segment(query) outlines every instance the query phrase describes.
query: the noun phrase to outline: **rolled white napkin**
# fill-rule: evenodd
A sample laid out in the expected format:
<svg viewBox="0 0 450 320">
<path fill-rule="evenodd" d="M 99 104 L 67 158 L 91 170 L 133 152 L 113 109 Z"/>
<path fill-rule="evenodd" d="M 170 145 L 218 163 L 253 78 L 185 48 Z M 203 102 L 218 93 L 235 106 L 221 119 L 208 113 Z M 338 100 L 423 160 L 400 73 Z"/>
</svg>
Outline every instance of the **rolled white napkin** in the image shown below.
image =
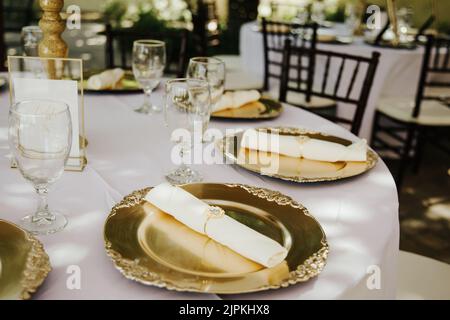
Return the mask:
<svg viewBox="0 0 450 320">
<path fill-rule="evenodd" d="M 218 217 L 211 216 L 209 212 L 211 208 L 208 204 L 197 198 L 188 192 L 180 188 L 167 183 L 163 183 L 155 187 L 145 196 L 145 200 L 149 202 L 185 225 L 198 232 L 205 235 L 245 257 L 269 268 L 275 266 L 284 260 L 287 255 L 287 250 L 277 242 L 237 221 L 226 215 Z"/>
<path fill-rule="evenodd" d="M 257 101 L 261 98 L 261 94 L 256 90 L 242 90 L 238 91 L 229 91 L 223 94 L 221 98 L 213 107 L 212 112 L 215 112 L 227 109 L 233 109 L 242 107 L 242 106 L 251 102 Z"/>
<path fill-rule="evenodd" d="M 302 157 L 311 160 L 332 162 L 345 161 L 367 161 L 367 143 L 365 139 L 360 140 L 348 146 L 340 145 L 342 144 L 307 137 L 302 135 L 296 136 L 270 133 L 253 129 L 249 129 L 244 132 L 241 142 L 241 147 L 247 148 L 253 150 L 276 153 L 292 157 Z"/>
<path fill-rule="evenodd" d="M 120 80 L 124 77 L 125 73 L 124 69 L 118 68 L 114 68 L 116 69 L 107 70 L 99 74 L 94 75 L 89 78 L 87 82 L 87 88 L 94 90 L 98 90 L 111 89 L 115 87 Z"/>
</svg>

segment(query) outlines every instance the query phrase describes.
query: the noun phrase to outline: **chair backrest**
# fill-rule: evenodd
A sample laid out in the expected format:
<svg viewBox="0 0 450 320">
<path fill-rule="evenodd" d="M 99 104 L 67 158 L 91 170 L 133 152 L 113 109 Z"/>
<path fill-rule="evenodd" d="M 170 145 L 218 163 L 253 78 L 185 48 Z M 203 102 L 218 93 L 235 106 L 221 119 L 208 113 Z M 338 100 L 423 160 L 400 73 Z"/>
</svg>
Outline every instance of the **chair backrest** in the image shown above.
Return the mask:
<svg viewBox="0 0 450 320">
<path fill-rule="evenodd" d="M 5 71 L 7 70 L 6 65 L 6 48 L 5 40 L 4 19 L 4 15 L 3 0 L 0 0 L 0 72 Z"/>
<path fill-rule="evenodd" d="M 412 116 L 416 118 L 420 115 L 421 104 L 424 97 L 424 92 L 426 87 L 450 87 L 450 37 L 435 37 L 431 35 L 427 35 L 427 40 L 423 57 L 422 64 L 417 91 L 416 94 L 415 105 Z M 429 79 L 435 76 L 442 78 L 441 80 Z M 447 76 L 446 80 L 442 79 Z"/>
<path fill-rule="evenodd" d="M 217 47 L 220 45 L 220 34 L 217 11 L 216 2 L 211 0 L 198 0 L 197 3 L 197 11 L 193 18 L 193 33 L 195 44 L 195 48 L 197 53 L 203 56 L 208 56 L 208 48 Z"/>
<path fill-rule="evenodd" d="M 106 44 L 106 61 L 108 69 L 117 67 L 126 68 L 131 68 L 131 62 L 133 41 L 140 39 L 154 39 L 166 42 L 166 58 L 167 64 L 164 73 L 176 75 L 178 77 L 184 77 L 187 61 L 187 41 L 189 33 L 187 29 L 168 30 L 160 32 L 146 32 L 122 29 L 113 30 L 111 26 L 107 24 L 105 34 L 107 39 Z M 119 58 L 117 58 L 116 53 L 119 53 Z"/>
<path fill-rule="evenodd" d="M 429 16 L 425 21 L 419 28 L 416 35 L 415 36 L 415 41 L 418 42 L 421 36 L 425 35 L 426 31 L 431 27 L 434 22 L 435 22 L 436 18 L 434 14 L 433 14 Z"/>
<path fill-rule="evenodd" d="M 299 24 L 273 21 L 270 21 L 263 18 L 262 21 L 263 43 L 264 65 L 264 90 L 268 90 L 270 77 L 281 80 L 282 55 L 284 46 L 285 39 L 291 39 L 294 44 L 299 47 L 310 48 L 315 49 L 317 40 L 317 24 L 314 23 L 301 25 Z M 314 68 L 314 60 L 309 66 L 310 70 Z"/>
<path fill-rule="evenodd" d="M 283 60 L 282 77 L 280 89 L 280 101 L 286 102 L 288 92 L 295 92 L 311 96 L 314 96 L 331 99 L 337 102 L 357 107 L 350 119 L 338 116 L 326 116 L 331 120 L 342 123 L 347 124 L 351 126 L 351 132 L 357 135 L 359 132 L 380 57 L 380 53 L 373 51 L 371 57 L 367 57 L 316 49 L 312 49 L 303 47 L 293 46 L 290 39 L 286 39 L 283 55 Z M 325 68 L 319 72 L 318 68 L 310 68 L 305 70 L 302 62 L 305 58 L 314 62 L 320 61 Z M 313 77 L 310 76 L 312 71 Z"/>
<path fill-rule="evenodd" d="M 20 32 L 23 26 L 30 25 L 33 20 L 34 16 L 33 8 L 34 0 L 3 0 L 3 6 L 1 14 L 4 14 L 4 30 L 10 32 Z"/>
</svg>

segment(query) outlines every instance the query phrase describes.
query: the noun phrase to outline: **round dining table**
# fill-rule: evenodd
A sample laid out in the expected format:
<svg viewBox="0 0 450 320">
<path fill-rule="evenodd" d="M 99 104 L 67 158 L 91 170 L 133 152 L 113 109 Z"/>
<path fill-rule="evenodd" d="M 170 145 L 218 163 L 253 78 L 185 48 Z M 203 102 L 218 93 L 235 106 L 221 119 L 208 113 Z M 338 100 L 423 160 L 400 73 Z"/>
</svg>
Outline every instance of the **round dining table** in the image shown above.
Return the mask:
<svg viewBox="0 0 450 320">
<path fill-rule="evenodd" d="M 304 205 L 319 222 L 325 231 L 330 247 L 327 265 L 317 278 L 287 288 L 243 295 L 221 295 L 177 292 L 145 285 L 127 279 L 121 275 L 105 252 L 103 232 L 104 223 L 112 207 L 125 196 L 138 189 L 159 184 L 165 181 L 164 175 L 175 166 L 170 161 L 171 143 L 165 130 L 162 114 L 141 115 L 133 111 L 143 99 L 142 94 L 85 94 L 85 121 L 87 140 L 87 165 L 82 172 L 65 172 L 50 190 L 49 201 L 51 207 L 65 213 L 69 221 L 65 229 L 55 234 L 39 237 L 48 253 L 52 267 L 47 279 L 34 295 L 33 299 L 361 299 L 382 299 L 395 298 L 397 270 L 396 265 L 399 246 L 399 223 L 397 190 L 390 172 L 381 159 L 371 171 L 356 177 L 335 182 L 303 184 L 283 181 L 259 175 L 229 164 L 195 165 L 203 176 L 205 182 L 240 183 L 276 190 L 289 196 Z M 0 92 L 0 218 L 16 223 L 35 209 L 36 199 L 33 187 L 21 175 L 19 170 L 10 168 L 11 159 L 8 143 L 8 111 L 10 103 L 8 89 Z M 324 132 L 352 140 L 357 138 L 345 129 L 305 110 L 286 105 L 278 118 L 259 122 L 251 121 L 211 121 L 210 127 L 223 130 L 230 128 L 247 128 L 261 126 L 295 126 Z M 162 104 L 162 85 L 152 95 L 153 103 Z M 75 275 L 80 277 L 79 286 L 71 285 Z"/>
<path fill-rule="evenodd" d="M 318 49 L 370 57 L 373 50 L 381 53 L 380 59 L 372 87 L 359 136 L 369 140 L 371 133 L 373 118 L 379 100 L 384 97 L 409 97 L 413 101 L 418 84 L 420 68 L 424 51 L 422 47 L 418 47 L 411 49 L 395 49 L 383 47 L 376 47 L 366 43 L 363 37 L 355 37 L 351 43 L 347 44 L 325 43 L 319 42 L 317 45 Z M 263 35 L 256 20 L 242 25 L 240 32 L 240 52 L 242 68 L 247 72 L 261 79 L 264 75 Z M 337 23 L 331 28 L 320 28 L 317 33 L 329 36 L 347 37 L 348 32 L 344 24 Z M 325 64 L 325 58 L 320 56 L 316 63 L 316 77 L 317 83 L 322 83 L 321 77 Z M 338 104 L 338 111 L 342 116 L 347 117 L 351 115 L 352 111 Z M 277 92 L 278 81 L 270 81 L 271 91 Z M 343 76 L 342 83 L 350 81 L 351 73 Z M 270 59 L 281 61 L 281 55 L 276 56 L 272 55 Z M 337 65 L 334 71 L 337 75 Z"/>
</svg>

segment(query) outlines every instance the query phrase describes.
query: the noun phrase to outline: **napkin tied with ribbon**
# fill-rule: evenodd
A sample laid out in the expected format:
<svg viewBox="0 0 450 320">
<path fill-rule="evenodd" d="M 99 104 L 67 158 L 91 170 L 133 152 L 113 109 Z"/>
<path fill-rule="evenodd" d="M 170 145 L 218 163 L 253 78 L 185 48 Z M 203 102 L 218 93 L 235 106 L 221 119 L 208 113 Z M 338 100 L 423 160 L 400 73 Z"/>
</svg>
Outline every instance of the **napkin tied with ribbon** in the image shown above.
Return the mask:
<svg viewBox="0 0 450 320">
<path fill-rule="evenodd" d="M 245 257 L 262 265 L 268 267 L 274 267 L 283 261 L 287 255 L 287 250 L 277 242 L 224 214 L 223 210 L 217 207 L 211 206 L 181 188 L 171 185 L 166 182 L 155 187 L 145 196 L 145 200 L 149 202 L 161 210 L 170 215 L 180 222 L 192 229 L 200 233 L 205 235 Z"/>
<path fill-rule="evenodd" d="M 348 161 L 362 162 L 367 160 L 367 143 L 365 139 L 360 140 L 347 146 L 334 142 L 311 138 L 305 135 L 286 135 L 267 132 L 253 129 L 249 129 L 244 132 L 241 142 L 241 147 L 253 150 L 257 150 L 265 152 L 277 153 L 283 155 L 298 158 L 300 157 L 311 160 L 331 162 Z"/>
<path fill-rule="evenodd" d="M 223 94 L 219 100 L 213 107 L 212 113 L 213 112 L 229 109 L 236 109 L 241 107 L 247 104 L 252 102 L 257 101 L 261 98 L 261 94 L 256 90 L 241 90 L 237 91 L 229 91 Z"/>
<path fill-rule="evenodd" d="M 120 81 L 121 81 L 125 74 L 124 70 L 120 68 L 114 68 L 116 69 L 107 70 L 99 74 L 94 75 L 90 77 L 87 81 L 87 88 L 94 90 L 99 90 L 110 89 L 115 88 Z"/>
</svg>

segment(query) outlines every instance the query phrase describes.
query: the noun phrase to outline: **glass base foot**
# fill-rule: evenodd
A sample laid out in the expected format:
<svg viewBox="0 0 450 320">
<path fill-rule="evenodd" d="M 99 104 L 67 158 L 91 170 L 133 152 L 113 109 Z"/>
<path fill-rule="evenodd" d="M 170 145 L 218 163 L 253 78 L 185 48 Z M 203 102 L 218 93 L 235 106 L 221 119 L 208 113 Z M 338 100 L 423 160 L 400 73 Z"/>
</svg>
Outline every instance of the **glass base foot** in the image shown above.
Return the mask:
<svg viewBox="0 0 450 320">
<path fill-rule="evenodd" d="M 158 113 L 162 111 L 162 110 L 159 106 L 153 105 L 142 105 L 142 106 L 136 109 L 133 110 L 138 113 L 145 114 Z"/>
<path fill-rule="evenodd" d="M 198 182 L 202 181 L 202 176 L 197 171 L 193 170 L 190 168 L 185 167 L 183 168 L 179 168 L 171 172 L 165 176 L 168 182 L 169 182 L 176 185 L 189 183 Z"/>
<path fill-rule="evenodd" d="M 29 215 L 21 219 L 19 223 L 20 226 L 31 233 L 37 235 L 46 235 L 54 233 L 64 229 L 68 222 L 67 218 L 63 214 L 53 212 L 51 215 L 45 216 L 41 216 L 37 217 L 34 215 Z"/>
</svg>

